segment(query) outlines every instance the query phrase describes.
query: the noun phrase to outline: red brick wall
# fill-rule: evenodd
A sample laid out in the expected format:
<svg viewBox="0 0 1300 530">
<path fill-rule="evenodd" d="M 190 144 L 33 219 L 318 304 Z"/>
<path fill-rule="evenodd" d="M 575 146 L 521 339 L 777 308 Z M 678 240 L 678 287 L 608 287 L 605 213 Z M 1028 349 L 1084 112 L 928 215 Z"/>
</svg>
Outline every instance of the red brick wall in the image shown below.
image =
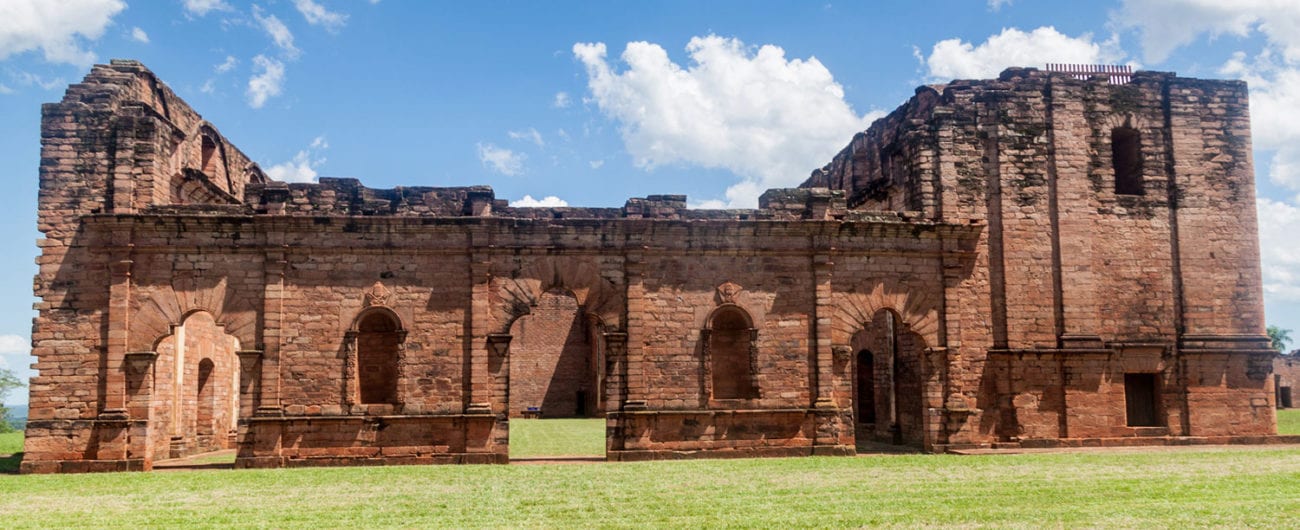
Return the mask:
<svg viewBox="0 0 1300 530">
<path fill-rule="evenodd" d="M 580 408 L 588 416 L 596 412 L 591 408 L 595 394 L 595 376 L 591 370 L 592 347 L 582 312 L 573 296 L 566 291 L 552 291 L 544 292 L 529 313 L 515 321 L 511 328 L 512 339 L 510 358 L 510 415 L 517 416 L 530 407 L 537 407 L 543 417 L 571 417 L 579 415 Z M 578 402 L 579 391 L 584 395 L 584 402 Z"/>
</svg>

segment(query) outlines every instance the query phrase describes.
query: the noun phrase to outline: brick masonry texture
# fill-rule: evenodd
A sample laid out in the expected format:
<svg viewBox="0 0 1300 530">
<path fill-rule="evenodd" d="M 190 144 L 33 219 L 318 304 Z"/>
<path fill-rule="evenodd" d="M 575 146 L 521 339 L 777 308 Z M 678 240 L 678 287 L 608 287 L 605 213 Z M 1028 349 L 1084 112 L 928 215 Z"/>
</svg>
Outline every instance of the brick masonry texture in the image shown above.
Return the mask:
<svg viewBox="0 0 1300 530">
<path fill-rule="evenodd" d="M 36 320 L 32 329 L 36 366 L 22 472 L 148 470 L 158 459 L 235 446 L 240 467 L 508 462 L 509 420 L 535 408 L 541 416 L 593 416 L 607 419 L 607 458 L 614 460 L 853 453 L 864 440 L 909 444 L 934 452 L 957 448 L 1274 442 L 1279 381 L 1263 324 L 1246 88 L 1241 82 L 1190 79 L 1140 71 L 1125 85 L 1028 69 L 1008 69 L 999 78 L 920 87 L 912 99 L 865 131 L 798 189 L 768 190 L 755 210 L 688 210 L 683 195 L 635 197 L 620 208 L 511 208 L 487 187 L 370 189 L 349 178 L 294 185 L 273 181 L 139 62 L 100 65 L 43 112 Z M 1140 172 L 1136 189 L 1116 188 L 1112 142 L 1117 138 L 1136 138 Z M 1155 421 L 1129 418 L 1138 409 L 1155 411 Z"/>
</svg>

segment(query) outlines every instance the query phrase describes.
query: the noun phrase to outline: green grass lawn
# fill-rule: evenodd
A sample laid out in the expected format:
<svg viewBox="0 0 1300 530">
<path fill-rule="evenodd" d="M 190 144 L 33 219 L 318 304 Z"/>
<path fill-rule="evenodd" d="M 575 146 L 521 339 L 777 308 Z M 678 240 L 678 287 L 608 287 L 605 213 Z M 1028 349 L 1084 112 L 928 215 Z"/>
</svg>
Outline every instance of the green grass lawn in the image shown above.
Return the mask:
<svg viewBox="0 0 1300 530">
<path fill-rule="evenodd" d="M 1259 447 L 1201 448 L 1168 451 L 976 456 L 902 455 L 860 457 L 670 461 L 645 463 L 367 467 L 264 470 L 225 470 L 37 476 L 0 475 L 0 507 L 7 528 L 228 526 L 288 528 L 335 527 L 703 527 L 1012 526 L 1181 527 L 1238 526 L 1300 527 L 1300 449 Z M 603 420 L 511 420 L 512 456 L 603 455 Z M 1300 410 L 1288 410 L 1279 414 L 1279 426 L 1300 427 Z M 0 450 L 21 450 L 21 436 L 0 435 Z"/>
<path fill-rule="evenodd" d="M 1009 526 L 1186 527 L 1229 526 L 1300 527 L 1300 449 L 1233 448 L 1158 452 L 969 456 L 927 455 L 683 461 L 599 464 L 416 466 L 95 474 L 90 475 L 0 476 L 0 507 L 7 528 L 60 527 L 189 527 L 194 526 L 285 527 L 704 527 Z"/>
<path fill-rule="evenodd" d="M 510 457 L 518 458 L 557 456 L 603 457 L 605 453 L 605 428 L 606 424 L 604 419 L 566 419 L 520 420 L 511 419 L 510 424 Z"/>
<path fill-rule="evenodd" d="M 1300 435 L 1300 409 L 1292 408 L 1294 409 L 1279 410 L 1277 413 L 1278 434 Z"/>
</svg>

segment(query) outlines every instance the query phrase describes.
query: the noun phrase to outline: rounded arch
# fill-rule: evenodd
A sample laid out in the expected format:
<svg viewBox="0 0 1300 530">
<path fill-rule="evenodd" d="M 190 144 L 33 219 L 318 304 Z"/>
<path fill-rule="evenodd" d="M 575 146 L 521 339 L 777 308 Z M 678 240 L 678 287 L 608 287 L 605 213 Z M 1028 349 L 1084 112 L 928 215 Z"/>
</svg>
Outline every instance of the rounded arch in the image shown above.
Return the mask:
<svg viewBox="0 0 1300 530">
<path fill-rule="evenodd" d="M 733 303 L 723 303 L 711 311 L 705 320 L 704 329 L 710 330 L 714 329 L 716 323 L 720 317 L 726 319 L 734 318 L 739 319 L 745 329 L 752 329 L 756 328 L 755 321 L 751 313 L 741 305 Z"/>
<path fill-rule="evenodd" d="M 244 295 L 236 289 L 229 287 L 226 276 L 201 277 L 196 275 L 176 275 L 169 283 L 153 284 L 141 283 L 133 286 L 138 297 L 132 302 L 128 351 L 155 351 L 160 342 L 173 334 L 176 328 L 196 312 L 208 312 L 225 333 L 237 338 L 241 347 L 255 347 L 259 342 L 258 312 L 253 301 L 254 297 Z"/>
<path fill-rule="evenodd" d="M 352 321 L 347 331 L 354 332 L 368 331 L 364 326 L 368 320 L 372 326 L 378 323 L 380 318 L 387 319 L 391 324 L 391 329 L 384 329 L 383 331 L 394 331 L 399 332 L 406 331 L 406 327 L 401 317 L 392 309 L 386 306 L 371 306 L 359 311 Z M 369 331 L 382 331 L 380 330 L 371 328 Z"/>
<path fill-rule="evenodd" d="M 854 336 L 876 317 L 880 310 L 885 309 L 892 311 L 901 325 L 924 339 L 925 343 L 931 346 L 940 346 L 940 321 L 937 300 L 926 293 L 909 290 L 890 279 L 873 282 L 869 290 L 859 291 L 838 292 L 833 295 L 834 309 L 832 316 L 832 339 L 835 344 L 849 344 Z"/>
<path fill-rule="evenodd" d="M 557 289 L 564 289 L 575 298 L 585 314 L 597 316 L 609 331 L 623 328 L 622 318 L 625 306 L 624 293 L 612 282 L 602 276 L 600 264 L 597 260 L 588 258 L 545 257 L 532 260 L 520 268 L 510 278 L 496 278 L 491 311 L 495 323 L 491 328 L 497 333 L 507 333 L 516 319 L 529 313 L 544 293 Z"/>
</svg>

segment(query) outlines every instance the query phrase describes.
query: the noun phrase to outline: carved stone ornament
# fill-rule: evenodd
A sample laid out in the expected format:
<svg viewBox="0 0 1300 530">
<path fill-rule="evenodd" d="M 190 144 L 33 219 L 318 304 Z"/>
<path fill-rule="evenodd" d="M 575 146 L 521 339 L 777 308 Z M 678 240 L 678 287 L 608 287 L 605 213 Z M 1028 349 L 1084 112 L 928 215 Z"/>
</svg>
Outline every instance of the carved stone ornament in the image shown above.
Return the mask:
<svg viewBox="0 0 1300 530">
<path fill-rule="evenodd" d="M 365 294 L 365 301 L 367 306 L 387 306 L 391 293 L 381 282 L 376 281 L 370 289 Z"/>
<path fill-rule="evenodd" d="M 729 304 L 735 304 L 735 298 L 744 288 L 735 283 L 728 281 L 718 286 L 717 289 L 718 296 L 720 303 Z"/>
</svg>

